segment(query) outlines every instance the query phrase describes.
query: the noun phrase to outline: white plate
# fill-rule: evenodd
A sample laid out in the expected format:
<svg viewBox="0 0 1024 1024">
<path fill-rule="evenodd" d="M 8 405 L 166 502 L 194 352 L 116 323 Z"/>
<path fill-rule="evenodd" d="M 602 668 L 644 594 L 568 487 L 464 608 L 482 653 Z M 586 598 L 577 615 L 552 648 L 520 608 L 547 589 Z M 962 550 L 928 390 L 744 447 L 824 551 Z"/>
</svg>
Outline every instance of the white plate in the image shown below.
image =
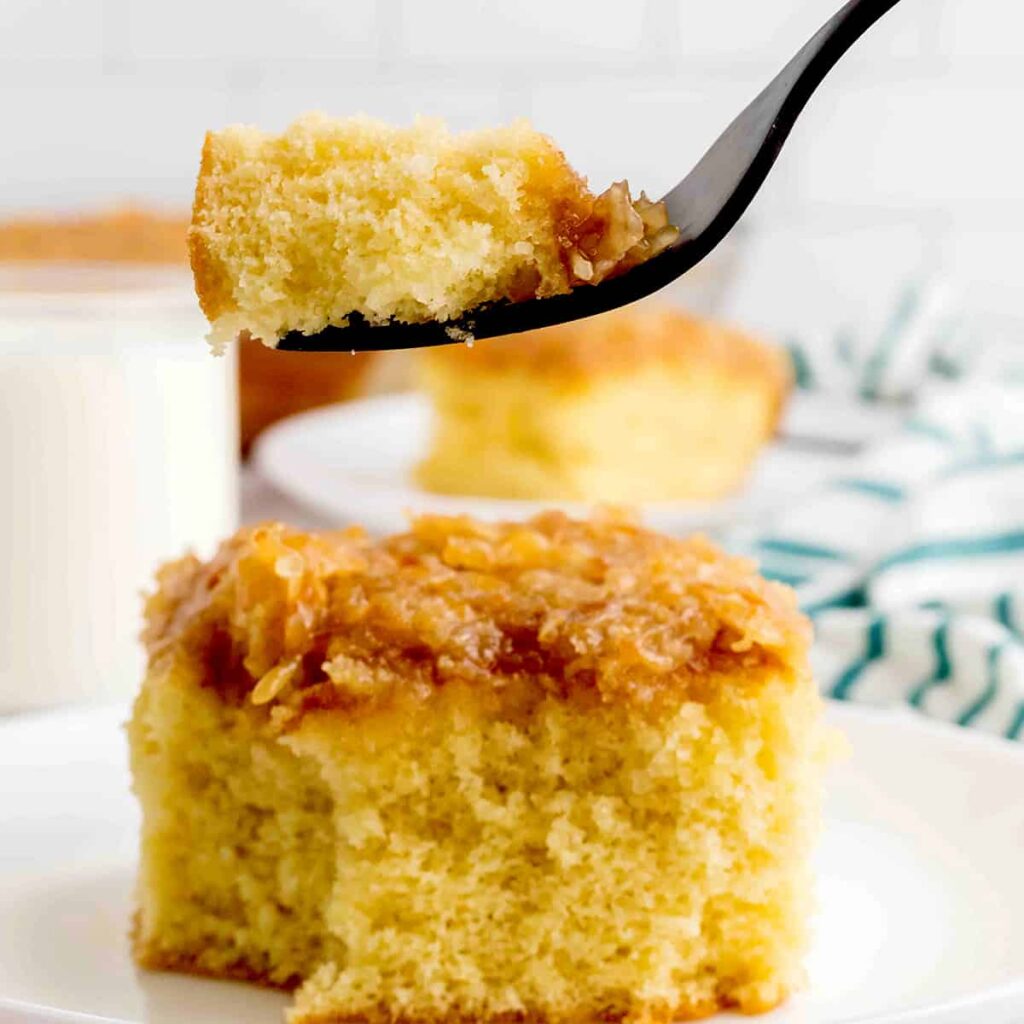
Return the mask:
<svg viewBox="0 0 1024 1024">
<path fill-rule="evenodd" d="M 407 394 L 366 399 L 327 407 L 286 419 L 268 430 L 256 445 L 255 460 L 260 472 L 283 492 L 337 523 L 359 522 L 372 532 L 385 533 L 404 529 L 409 511 L 472 515 L 484 519 L 520 519 L 553 505 L 579 515 L 586 509 L 580 504 L 433 495 L 417 486 L 411 472 L 424 453 L 430 427 L 430 409 L 424 396 Z M 680 502 L 649 504 L 642 509 L 645 519 L 656 528 L 675 533 L 722 526 L 753 518 L 848 468 L 856 448 L 894 428 L 900 412 L 820 395 L 795 395 L 783 425 L 783 438 L 766 448 L 742 493 L 718 502 Z"/>
<path fill-rule="evenodd" d="M 811 988 L 781 1008 L 758 1019 L 766 1024 L 1017 1022 L 1024 1020 L 1024 885 L 1020 868 L 1024 839 L 1024 751 L 1018 746 L 909 716 L 832 705 L 829 713 L 850 739 L 854 753 L 832 773 L 819 866 L 820 909 L 810 961 Z M 7 1024 L 96 1020 L 154 1024 L 279 1024 L 287 997 L 234 983 L 137 972 L 129 960 L 127 938 L 138 814 L 129 795 L 122 708 L 35 715 L 0 723 L 0 1020 Z"/>
</svg>

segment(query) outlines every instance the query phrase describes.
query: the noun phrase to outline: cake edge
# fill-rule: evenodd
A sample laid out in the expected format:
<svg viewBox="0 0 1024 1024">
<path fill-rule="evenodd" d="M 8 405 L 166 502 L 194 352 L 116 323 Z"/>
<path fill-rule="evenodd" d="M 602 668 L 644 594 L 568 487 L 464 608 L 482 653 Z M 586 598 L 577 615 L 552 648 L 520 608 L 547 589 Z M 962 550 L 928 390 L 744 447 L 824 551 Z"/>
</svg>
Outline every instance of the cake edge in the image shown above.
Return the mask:
<svg viewBox="0 0 1024 1024">
<path fill-rule="evenodd" d="M 200 228 L 202 216 L 209 208 L 208 195 L 208 182 L 213 170 L 217 138 L 215 132 L 208 131 L 204 138 L 189 227 L 186 234 L 189 263 L 192 271 L 196 295 L 201 309 L 211 326 L 225 313 L 230 311 L 230 291 L 224 274 L 210 250 Z"/>
<path fill-rule="evenodd" d="M 215 970 L 203 967 L 197 962 L 199 953 L 174 953 L 159 949 L 141 939 L 141 909 L 137 907 L 133 912 L 128 935 L 133 962 L 139 967 L 148 971 L 180 974 L 202 978 L 249 983 L 266 989 L 289 993 L 294 992 L 306 979 L 298 978 L 284 982 L 274 982 L 266 972 L 258 971 L 243 963 L 236 964 L 222 970 Z"/>
</svg>

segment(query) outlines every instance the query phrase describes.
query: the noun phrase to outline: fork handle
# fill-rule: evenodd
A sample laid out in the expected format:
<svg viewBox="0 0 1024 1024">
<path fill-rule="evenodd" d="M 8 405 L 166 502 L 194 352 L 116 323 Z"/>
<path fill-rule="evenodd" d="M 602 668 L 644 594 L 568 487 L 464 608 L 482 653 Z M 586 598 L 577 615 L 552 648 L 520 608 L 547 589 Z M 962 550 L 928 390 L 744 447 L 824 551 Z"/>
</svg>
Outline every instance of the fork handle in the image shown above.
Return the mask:
<svg viewBox="0 0 1024 1024">
<path fill-rule="evenodd" d="M 680 233 L 681 246 L 693 240 L 703 252 L 687 254 L 694 263 L 712 250 L 739 219 L 763 183 L 800 113 L 825 76 L 865 31 L 894 6 L 899 0 L 849 0 L 807 43 L 755 99 L 735 119 L 690 172 L 665 198 Z M 733 190 L 724 205 L 720 199 L 730 184 Z"/>
</svg>

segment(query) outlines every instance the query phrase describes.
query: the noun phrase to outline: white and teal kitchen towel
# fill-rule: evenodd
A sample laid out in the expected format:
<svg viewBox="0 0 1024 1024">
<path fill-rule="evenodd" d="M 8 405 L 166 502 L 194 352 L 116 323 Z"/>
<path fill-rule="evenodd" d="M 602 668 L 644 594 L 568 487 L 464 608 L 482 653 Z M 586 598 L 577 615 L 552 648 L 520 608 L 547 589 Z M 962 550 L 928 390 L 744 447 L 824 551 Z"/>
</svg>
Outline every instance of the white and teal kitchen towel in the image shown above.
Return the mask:
<svg viewBox="0 0 1024 1024">
<path fill-rule="evenodd" d="M 794 584 L 817 629 L 816 670 L 826 693 L 838 699 L 911 707 L 931 716 L 1024 741 L 1024 387 L 974 378 L 924 392 L 902 430 L 852 460 L 850 471 L 778 515 L 766 530 L 732 536 L 730 546 L 754 553 L 767 574 Z"/>
<path fill-rule="evenodd" d="M 1024 348 L 1018 340 L 1020 323 L 995 322 L 963 313 L 954 288 L 946 278 L 933 275 L 900 284 L 886 302 L 879 303 L 875 315 L 865 315 L 856 326 L 839 324 L 796 338 L 782 338 L 791 355 L 798 388 L 854 397 L 866 402 L 915 400 L 925 388 L 937 383 L 973 379 L 1024 380 Z"/>
</svg>

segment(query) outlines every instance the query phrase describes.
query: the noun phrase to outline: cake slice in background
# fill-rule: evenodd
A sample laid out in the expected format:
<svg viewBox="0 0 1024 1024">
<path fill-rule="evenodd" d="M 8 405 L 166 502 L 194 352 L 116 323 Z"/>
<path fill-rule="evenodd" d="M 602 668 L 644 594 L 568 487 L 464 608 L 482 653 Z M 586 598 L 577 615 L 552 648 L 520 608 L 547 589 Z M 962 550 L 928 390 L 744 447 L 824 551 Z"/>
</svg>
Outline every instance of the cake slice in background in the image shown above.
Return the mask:
<svg viewBox="0 0 1024 1024">
<path fill-rule="evenodd" d="M 0 222 L 0 264 L 7 262 L 95 262 L 182 265 L 186 260 L 185 237 L 188 223 L 186 215 L 172 211 L 151 209 L 131 204 L 124 204 L 111 208 L 73 214 L 47 214 L 23 215 Z"/>
<path fill-rule="evenodd" d="M 245 332 L 272 347 L 289 331 L 314 334 L 329 326 L 345 326 L 355 313 L 372 322 L 450 320 L 484 303 L 564 293 L 580 283 L 594 284 L 653 256 L 676 238 L 661 204 L 633 198 L 624 182 L 595 197 L 551 140 L 522 121 L 496 129 L 451 134 L 440 121 L 419 118 L 412 127 L 398 128 L 364 117 L 336 120 L 312 113 L 296 121 L 280 136 L 239 125 L 207 134 L 197 185 L 190 238 L 191 260 L 200 301 L 212 327 L 211 342 L 222 344 Z"/>
<path fill-rule="evenodd" d="M 810 855 L 816 830 L 824 745 L 820 699 L 806 660 L 811 630 L 789 589 L 759 578 L 750 562 L 726 556 L 703 539 L 676 541 L 613 518 L 579 522 L 551 512 L 526 523 L 489 525 L 462 518 L 421 517 L 408 533 L 373 542 L 358 531 L 307 535 L 273 523 L 239 532 L 207 564 L 190 557 L 165 567 L 147 607 L 148 672 L 129 729 L 135 786 L 144 814 L 134 951 L 141 965 L 298 987 L 292 1024 L 346 1021 L 670 1021 L 734 1006 L 751 1013 L 773 1007 L 801 983 L 811 897 Z"/>
<path fill-rule="evenodd" d="M 434 426 L 428 454 L 417 470 L 418 481 L 434 492 L 522 499 L 643 502 L 677 499 L 713 499 L 738 488 L 760 449 L 773 436 L 792 382 L 788 358 L 782 351 L 739 330 L 664 307 L 644 303 L 598 317 L 509 337 L 427 350 L 420 355 L 421 379 L 434 405 Z"/>
</svg>

